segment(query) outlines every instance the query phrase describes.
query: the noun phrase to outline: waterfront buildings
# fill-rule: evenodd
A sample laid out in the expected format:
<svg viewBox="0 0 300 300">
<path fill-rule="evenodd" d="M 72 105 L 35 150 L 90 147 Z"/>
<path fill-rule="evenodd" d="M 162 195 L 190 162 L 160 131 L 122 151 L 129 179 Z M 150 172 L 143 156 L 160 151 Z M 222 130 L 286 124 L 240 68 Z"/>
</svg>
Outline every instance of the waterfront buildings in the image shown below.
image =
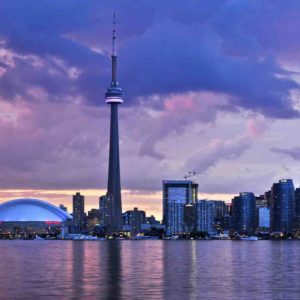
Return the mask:
<svg viewBox="0 0 300 300">
<path fill-rule="evenodd" d="M 293 181 L 290 179 L 281 179 L 278 183 L 274 183 L 271 190 L 271 231 L 274 233 L 292 233 L 293 229 L 294 220 L 295 214 L 295 193 Z"/>
<path fill-rule="evenodd" d="M 253 234 L 255 231 L 255 215 L 256 203 L 256 199 L 253 193 L 244 192 L 239 194 L 239 196 L 234 197 L 232 201 L 232 213 L 233 229 L 236 233 L 243 234 Z"/>
<path fill-rule="evenodd" d="M 73 197 L 73 231 L 76 233 L 78 233 L 85 229 L 85 211 L 84 196 L 77 192 Z"/>
<path fill-rule="evenodd" d="M 133 210 L 129 210 L 124 213 L 123 214 L 123 225 L 128 228 L 128 226 L 131 234 L 131 236 L 133 236 L 141 232 L 141 225 L 146 223 L 146 216 L 145 211 L 139 210 L 137 209 L 139 208 L 134 208 Z"/>
<path fill-rule="evenodd" d="M 198 184 L 193 183 L 193 181 L 185 180 L 163 180 L 163 223 L 165 226 L 167 235 L 176 234 L 187 233 L 187 226 L 184 219 L 184 207 L 188 204 L 195 205 L 197 201 L 198 188 Z"/>
<path fill-rule="evenodd" d="M 197 231 L 206 232 L 210 234 L 214 231 L 214 206 L 213 201 L 199 200 L 196 204 L 196 221 L 197 221 L 196 225 L 196 229 Z"/>
<path fill-rule="evenodd" d="M 114 18 L 114 22 L 112 42 L 113 45 L 111 58 L 112 60 L 112 78 L 110 86 L 109 86 L 105 95 L 105 102 L 110 105 L 111 114 L 110 117 L 110 136 L 109 157 L 108 180 L 107 193 L 108 209 L 109 213 L 106 224 L 108 233 L 116 233 L 121 231 L 123 226 L 122 223 L 122 211 L 121 194 L 120 171 L 119 146 L 118 117 L 118 107 L 123 101 L 123 93 L 121 88 L 119 87 L 117 79 L 117 60 L 116 45 L 115 22 L 115 16 Z"/>
<path fill-rule="evenodd" d="M 87 219 L 87 226 L 89 230 L 93 230 L 96 225 L 99 225 L 100 221 L 99 220 L 99 209 L 94 209 L 94 208 L 89 211 L 88 210 Z"/>
</svg>

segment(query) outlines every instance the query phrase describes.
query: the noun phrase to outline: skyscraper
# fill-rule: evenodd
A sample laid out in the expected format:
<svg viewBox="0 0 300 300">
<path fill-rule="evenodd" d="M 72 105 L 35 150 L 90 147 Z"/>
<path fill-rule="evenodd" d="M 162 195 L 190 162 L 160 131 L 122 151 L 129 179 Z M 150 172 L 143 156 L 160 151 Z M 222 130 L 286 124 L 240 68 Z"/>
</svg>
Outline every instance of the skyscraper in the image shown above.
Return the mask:
<svg viewBox="0 0 300 300">
<path fill-rule="evenodd" d="M 295 216 L 298 218 L 300 218 L 300 188 L 296 188 L 295 191 Z"/>
<path fill-rule="evenodd" d="M 106 196 L 101 196 L 99 199 L 99 220 L 101 225 L 107 226 L 109 223 L 110 212 L 109 201 L 108 197 L 105 195 Z"/>
<path fill-rule="evenodd" d="M 118 86 L 117 75 L 117 65 L 116 42 L 115 19 L 114 15 L 112 46 L 112 79 L 111 84 L 108 88 L 105 97 L 106 103 L 110 105 L 111 112 L 110 121 L 110 138 L 109 159 L 108 178 L 107 195 L 109 203 L 109 215 L 107 229 L 109 233 L 116 233 L 122 230 L 122 210 L 121 195 L 120 172 L 119 147 L 118 118 L 118 107 L 123 101 L 123 94 L 122 89 Z"/>
<path fill-rule="evenodd" d="M 295 193 L 293 181 L 290 179 L 281 179 L 278 183 L 274 183 L 271 190 L 271 231 L 273 232 L 292 233 L 295 214 Z"/>
<path fill-rule="evenodd" d="M 197 223 L 196 227 L 197 231 L 208 232 L 206 233 L 211 233 L 213 232 L 214 218 L 214 206 L 213 201 L 199 200 L 197 204 L 196 205 L 196 217 Z"/>
<path fill-rule="evenodd" d="M 256 199 L 253 193 L 244 192 L 239 194 L 239 196 L 234 197 L 232 201 L 232 210 L 233 228 L 237 233 L 244 234 L 253 234 L 256 228 L 255 223 L 255 219 Z"/>
<path fill-rule="evenodd" d="M 194 205 L 197 201 L 198 185 L 188 180 L 164 180 L 163 183 L 163 223 L 166 227 L 166 235 L 185 233 L 187 232 L 187 224 L 185 224 L 184 215 L 185 208 L 186 204 Z"/>
<path fill-rule="evenodd" d="M 76 232 L 80 232 L 85 228 L 85 224 L 84 201 L 84 196 L 77 192 L 74 196 L 73 194 L 73 217 L 74 231 Z"/>
</svg>

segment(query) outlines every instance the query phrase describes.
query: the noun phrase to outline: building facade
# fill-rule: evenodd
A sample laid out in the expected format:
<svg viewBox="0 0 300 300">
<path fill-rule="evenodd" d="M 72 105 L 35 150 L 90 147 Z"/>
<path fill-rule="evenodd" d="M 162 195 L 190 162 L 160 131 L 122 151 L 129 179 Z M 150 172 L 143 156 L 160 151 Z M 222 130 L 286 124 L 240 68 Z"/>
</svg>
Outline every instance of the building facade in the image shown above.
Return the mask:
<svg viewBox="0 0 300 300">
<path fill-rule="evenodd" d="M 130 210 L 123 213 L 123 226 L 130 226 L 129 229 L 130 227 L 131 236 L 134 236 L 140 233 L 141 231 L 141 225 L 146 223 L 146 216 L 145 211 L 139 210 L 137 209 L 139 208 L 134 208 L 134 210 Z"/>
<path fill-rule="evenodd" d="M 101 196 L 99 199 L 99 224 L 107 227 L 110 222 L 109 217 L 110 219 L 110 200 L 108 196 L 106 194 L 105 196 Z"/>
<path fill-rule="evenodd" d="M 206 232 L 210 234 L 214 231 L 214 206 L 213 201 L 201 200 L 200 199 L 196 205 L 196 221 L 197 219 L 196 229 L 197 231 Z"/>
<path fill-rule="evenodd" d="M 225 230 L 225 218 L 229 213 L 228 208 L 225 202 L 220 200 L 209 200 L 209 202 L 211 202 L 213 206 L 214 220 L 214 231 L 219 232 L 221 232 Z"/>
<path fill-rule="evenodd" d="M 165 226 L 167 236 L 168 235 L 186 233 L 187 229 L 184 216 L 184 211 L 185 205 L 190 204 L 194 205 L 197 201 L 198 185 L 188 180 L 163 180 L 163 223 Z"/>
<path fill-rule="evenodd" d="M 86 225 L 85 227 L 85 207 L 84 196 L 77 192 L 74 196 L 73 194 L 73 218 L 74 232 L 78 233 L 85 229 Z"/>
<path fill-rule="evenodd" d="M 263 232 L 268 232 L 270 229 L 270 208 L 266 206 L 264 207 L 259 207 L 257 208 L 258 212 L 258 231 Z"/>
<path fill-rule="evenodd" d="M 87 218 L 87 226 L 90 231 L 93 230 L 96 225 L 99 225 L 100 222 L 99 217 L 99 209 L 90 209 L 92 210 L 88 211 Z"/>
<path fill-rule="evenodd" d="M 293 181 L 290 179 L 281 179 L 278 183 L 274 183 L 271 190 L 271 231 L 274 233 L 292 233 L 295 219 L 295 191 Z"/>
<path fill-rule="evenodd" d="M 232 201 L 232 215 L 233 229 L 236 233 L 243 234 L 253 234 L 256 229 L 255 223 L 256 224 L 255 220 L 256 200 L 255 195 L 252 193 L 245 192 L 239 194 L 239 196 L 234 197 Z"/>
</svg>

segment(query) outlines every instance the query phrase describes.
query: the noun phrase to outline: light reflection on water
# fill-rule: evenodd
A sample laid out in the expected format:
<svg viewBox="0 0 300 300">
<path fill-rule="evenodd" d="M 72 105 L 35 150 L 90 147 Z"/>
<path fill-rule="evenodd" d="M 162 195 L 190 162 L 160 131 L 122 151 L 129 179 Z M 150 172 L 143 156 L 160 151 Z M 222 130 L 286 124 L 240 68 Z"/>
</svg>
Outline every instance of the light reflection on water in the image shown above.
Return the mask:
<svg viewBox="0 0 300 300">
<path fill-rule="evenodd" d="M 300 288 L 298 284 L 300 272 L 300 241 L 261 241 L 255 242 L 239 241 L 57 241 L 0 241 L 0 299 L 137 299 L 290 299 L 300 299 Z"/>
</svg>

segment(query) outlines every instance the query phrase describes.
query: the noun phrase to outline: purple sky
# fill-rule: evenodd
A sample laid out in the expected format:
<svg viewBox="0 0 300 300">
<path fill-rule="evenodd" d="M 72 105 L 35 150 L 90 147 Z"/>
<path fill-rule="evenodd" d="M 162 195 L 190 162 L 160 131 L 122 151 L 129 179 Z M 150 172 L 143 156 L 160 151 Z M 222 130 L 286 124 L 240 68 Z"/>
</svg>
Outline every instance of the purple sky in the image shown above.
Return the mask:
<svg viewBox="0 0 300 300">
<path fill-rule="evenodd" d="M 119 61 L 119 82 L 125 93 L 124 103 L 120 110 L 120 134 L 122 186 L 134 195 L 146 195 L 141 206 L 153 205 L 147 195 L 160 191 L 162 179 L 181 179 L 191 169 L 198 171 L 199 190 L 203 193 L 233 194 L 243 191 L 263 192 L 281 177 L 292 177 L 298 186 L 300 179 L 300 144 L 296 135 L 300 129 L 299 117 L 300 57 L 300 2 L 286 0 L 242 1 L 184 1 L 180 0 L 150 1 L 137 0 L 133 1 L 49 1 L 43 0 L 21 1 L 1 0 L 0 8 L 0 189 L 61 190 L 106 189 L 109 127 L 109 107 L 104 104 L 104 92 L 110 81 L 110 59 L 112 16 L 116 11 Z"/>
</svg>

